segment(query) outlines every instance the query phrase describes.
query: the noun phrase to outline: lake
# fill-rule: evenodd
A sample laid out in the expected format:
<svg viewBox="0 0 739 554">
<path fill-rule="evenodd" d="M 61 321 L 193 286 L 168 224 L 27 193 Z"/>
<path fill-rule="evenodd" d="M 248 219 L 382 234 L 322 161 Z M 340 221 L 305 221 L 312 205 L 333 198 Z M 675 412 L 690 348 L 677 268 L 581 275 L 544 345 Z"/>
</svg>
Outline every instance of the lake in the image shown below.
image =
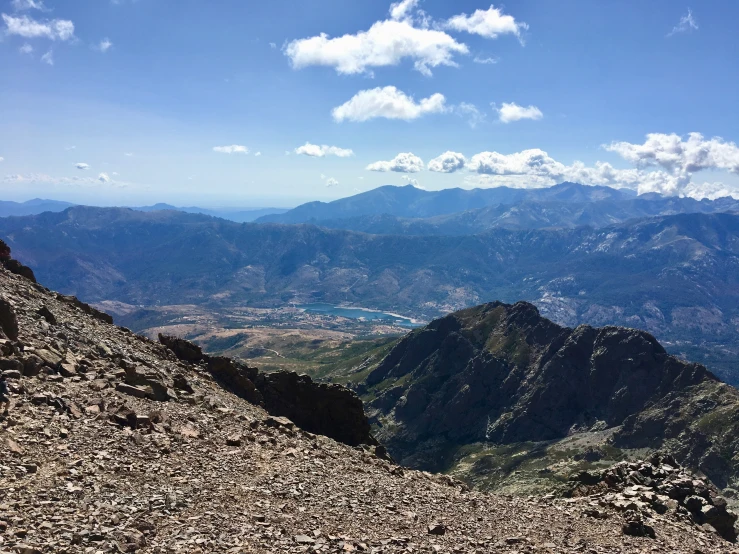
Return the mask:
<svg viewBox="0 0 739 554">
<path fill-rule="evenodd" d="M 314 303 L 312 304 L 300 305 L 296 307 L 310 313 L 324 314 L 369 321 L 372 320 L 385 320 L 389 323 L 409 328 L 418 327 L 424 324 L 402 316 L 395 314 L 372 310 L 365 308 L 341 307 L 323 303 Z"/>
</svg>

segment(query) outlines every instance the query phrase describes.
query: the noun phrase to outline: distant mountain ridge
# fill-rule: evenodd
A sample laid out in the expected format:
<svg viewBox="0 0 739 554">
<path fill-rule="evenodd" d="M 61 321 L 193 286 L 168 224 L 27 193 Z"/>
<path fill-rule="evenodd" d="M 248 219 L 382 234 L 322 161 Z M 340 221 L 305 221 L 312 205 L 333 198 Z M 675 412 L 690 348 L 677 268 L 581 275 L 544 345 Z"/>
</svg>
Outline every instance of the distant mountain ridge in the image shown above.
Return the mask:
<svg viewBox="0 0 739 554">
<path fill-rule="evenodd" d="M 253 221 L 260 217 L 271 214 L 278 214 L 286 212 L 288 208 L 233 208 L 209 209 L 197 207 L 178 207 L 162 203 L 149 206 L 133 207 L 134 210 L 146 212 L 168 210 L 190 213 L 207 215 L 220 218 L 239 223 Z M 79 204 L 53 200 L 39 199 L 33 199 L 25 202 L 0 201 L 0 217 L 36 215 L 46 212 L 61 212 L 71 207 L 79 206 Z"/>
<path fill-rule="evenodd" d="M 607 200 L 620 200 L 636 196 L 632 191 L 619 190 L 602 186 L 587 186 L 566 182 L 551 187 L 535 189 L 517 189 L 504 186 L 484 189 L 471 189 L 451 188 L 438 191 L 426 191 L 410 185 L 400 187 L 390 185 L 384 186 L 362 193 L 330 202 L 310 202 L 297 207 L 283 214 L 260 217 L 256 222 L 298 223 L 315 222 L 372 215 L 388 215 L 411 218 L 424 218 L 461 212 L 501 204 L 514 204 L 529 199 L 557 201 L 588 202 Z"/>
</svg>

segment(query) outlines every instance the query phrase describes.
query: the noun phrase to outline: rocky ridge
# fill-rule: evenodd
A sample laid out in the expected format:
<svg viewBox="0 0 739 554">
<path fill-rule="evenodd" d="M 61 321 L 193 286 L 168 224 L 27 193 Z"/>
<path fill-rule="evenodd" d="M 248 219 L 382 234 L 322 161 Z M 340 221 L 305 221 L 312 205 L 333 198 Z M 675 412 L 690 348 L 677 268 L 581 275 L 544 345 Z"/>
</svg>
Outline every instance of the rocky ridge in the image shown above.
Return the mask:
<svg viewBox="0 0 739 554">
<path fill-rule="evenodd" d="M 9 416 L 0 421 L 0 552 L 18 554 L 98 552 L 186 553 L 317 552 L 496 552 L 693 553 L 736 552 L 735 547 L 712 531 L 670 514 L 648 513 L 643 521 L 655 534 L 632 533 L 630 522 L 617 509 L 604 505 L 601 518 L 592 517 L 591 497 L 567 499 L 502 497 L 473 491 L 450 477 L 405 469 L 378 457 L 372 448 L 350 446 L 302 429 L 285 417 L 275 416 L 223 386 L 202 360 L 183 362 L 168 348 L 106 322 L 23 277 L 0 268 L 0 295 L 4 300 L 0 364 L 11 385 L 13 404 Z"/>
<path fill-rule="evenodd" d="M 381 442 L 387 446 L 391 455 L 407 466 L 430 470 L 452 470 L 457 452 L 474 444 L 484 451 L 489 446 L 533 442 L 546 446 L 584 434 L 601 434 L 604 449 L 661 449 L 673 453 L 678 461 L 702 472 L 720 487 L 734 486 L 739 475 L 739 391 L 715 378 L 705 367 L 670 356 L 648 332 L 616 327 L 593 328 L 585 325 L 570 330 L 543 318 L 534 306 L 523 301 L 512 305 L 496 302 L 453 313 L 407 335 L 367 377 L 364 393 Z"/>
</svg>

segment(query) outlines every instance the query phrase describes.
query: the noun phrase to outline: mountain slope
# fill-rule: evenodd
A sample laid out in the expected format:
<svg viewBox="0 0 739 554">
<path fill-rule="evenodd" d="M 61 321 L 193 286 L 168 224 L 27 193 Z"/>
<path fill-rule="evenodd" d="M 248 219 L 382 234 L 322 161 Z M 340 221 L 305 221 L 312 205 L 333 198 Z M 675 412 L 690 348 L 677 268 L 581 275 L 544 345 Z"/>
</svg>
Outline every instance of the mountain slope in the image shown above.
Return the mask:
<svg viewBox="0 0 739 554">
<path fill-rule="evenodd" d="M 0 201 L 0 217 L 33 215 L 45 212 L 61 212 L 75 204 L 65 202 L 52 200 L 38 199 L 33 199 L 25 202 Z"/>
<path fill-rule="evenodd" d="M 367 377 L 365 392 L 374 397 L 367 409 L 376 421 L 377 437 L 403 465 L 436 471 L 454 469 L 469 463 L 462 452 L 478 444 L 478 467 L 485 467 L 484 445 L 497 446 L 531 442 L 545 444 L 544 451 L 561 440 L 571 441 L 579 434 L 600 438 L 601 455 L 609 448 L 637 449 L 641 448 L 662 449 L 673 452 L 679 460 L 701 470 L 720 487 L 739 485 L 739 391 L 720 381 L 702 365 L 685 362 L 667 354 L 654 337 L 645 332 L 615 327 L 565 329 L 540 316 L 535 306 L 522 302 L 511 305 L 495 302 L 456 312 L 408 334 Z"/>
<path fill-rule="evenodd" d="M 4 484 L 0 511 L 2 550 L 22 554 L 74 552 L 228 552 L 259 553 L 316 551 L 396 553 L 414 551 L 467 552 L 580 551 L 584 545 L 601 552 L 634 552 L 644 549 L 658 553 L 733 552 L 731 544 L 698 524 L 706 519 L 696 511 L 693 524 L 681 499 L 657 512 L 644 503 L 643 513 L 618 511 L 615 502 L 625 497 L 613 489 L 613 502 L 587 496 L 576 499 L 502 497 L 469 490 L 453 478 L 403 469 L 375 455 L 371 449 L 354 448 L 306 431 L 285 418 L 275 416 L 217 383 L 224 359 L 214 368 L 184 343 L 167 340 L 173 350 L 105 322 L 81 310 L 77 304 L 0 267 L 0 288 L 3 331 L 12 315 L 18 329 L 0 340 L 0 365 L 10 384 L 13 403 L 9 417 L 0 418 L 0 481 Z M 675 477 L 703 495 L 700 501 L 735 521 L 713 489 L 674 467 Z"/>
</svg>

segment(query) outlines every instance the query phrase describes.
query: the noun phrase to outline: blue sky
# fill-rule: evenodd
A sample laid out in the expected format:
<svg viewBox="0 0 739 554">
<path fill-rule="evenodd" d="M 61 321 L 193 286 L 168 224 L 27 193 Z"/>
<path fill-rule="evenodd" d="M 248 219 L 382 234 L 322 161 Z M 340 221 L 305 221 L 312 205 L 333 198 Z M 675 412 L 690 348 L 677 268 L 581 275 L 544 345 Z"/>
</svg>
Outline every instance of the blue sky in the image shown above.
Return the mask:
<svg viewBox="0 0 739 554">
<path fill-rule="evenodd" d="M 413 183 L 428 189 L 485 186 L 546 186 L 564 180 L 699 197 L 739 194 L 739 112 L 735 109 L 739 77 L 738 3 L 708 0 L 692 6 L 663 0 L 613 2 L 525 0 L 493 5 L 485 1 L 406 0 L 402 2 L 319 0 L 221 1 L 181 0 L 0 0 L 0 185 L 3 199 L 22 200 L 39 196 L 97 204 L 169 203 L 211 205 L 292 205 L 306 200 L 338 198 L 385 184 Z"/>
</svg>

